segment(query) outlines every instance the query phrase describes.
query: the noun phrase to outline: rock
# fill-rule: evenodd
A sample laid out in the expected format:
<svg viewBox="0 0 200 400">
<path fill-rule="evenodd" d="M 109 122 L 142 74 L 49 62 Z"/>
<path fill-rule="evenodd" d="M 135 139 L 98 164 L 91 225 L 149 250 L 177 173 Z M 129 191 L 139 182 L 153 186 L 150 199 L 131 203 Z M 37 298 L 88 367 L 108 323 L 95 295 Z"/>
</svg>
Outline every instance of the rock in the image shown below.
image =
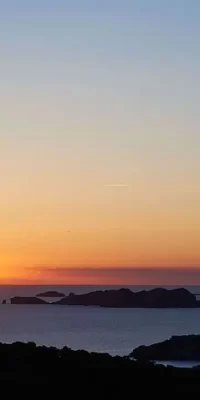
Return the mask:
<svg viewBox="0 0 200 400">
<path fill-rule="evenodd" d="M 141 360 L 170 361 L 200 361 L 200 335 L 187 335 L 183 336 L 173 336 L 168 340 L 147 346 L 140 346 L 134 350 L 129 356 L 137 360 Z"/>
<path fill-rule="evenodd" d="M 4 306 L 6 304 L 6 300 L 3 300 L 2 303 Z"/>
<path fill-rule="evenodd" d="M 71 294 L 62 299 L 55 303 L 59 305 L 73 305 L 92 306 L 124 308 L 191 308 L 200 307 L 194 295 L 184 288 L 169 290 L 161 288 L 158 288 L 150 291 L 133 292 L 129 289 L 111 290 L 90 292 L 90 293 L 78 295 Z"/>
<path fill-rule="evenodd" d="M 36 297 L 13 297 L 15 298 L 11 298 L 11 304 L 26 305 L 39 305 L 50 304 L 45 301 Z"/>
<path fill-rule="evenodd" d="M 57 292 L 58 291 L 48 291 L 43 293 L 37 294 L 36 298 L 37 297 L 50 297 L 48 298 L 53 297 L 51 298 L 56 297 L 61 298 L 65 297 L 65 294 Z"/>
</svg>

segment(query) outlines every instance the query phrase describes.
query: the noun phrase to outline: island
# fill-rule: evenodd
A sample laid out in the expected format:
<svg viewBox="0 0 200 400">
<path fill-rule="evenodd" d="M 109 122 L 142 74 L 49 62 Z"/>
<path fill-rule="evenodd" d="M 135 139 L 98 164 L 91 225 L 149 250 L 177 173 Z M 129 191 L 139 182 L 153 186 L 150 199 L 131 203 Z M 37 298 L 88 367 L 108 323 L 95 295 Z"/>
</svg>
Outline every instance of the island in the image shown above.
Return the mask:
<svg viewBox="0 0 200 400">
<path fill-rule="evenodd" d="M 49 304 L 49 303 L 43 300 L 36 297 L 14 297 L 10 299 L 11 303 L 11 304 L 20 305 L 42 305 Z"/>
<path fill-rule="evenodd" d="M 151 290 L 136 292 L 131 291 L 130 289 L 123 288 L 118 290 L 114 290 L 96 291 L 79 295 L 71 294 L 53 304 L 56 305 L 81 306 L 94 306 L 116 308 L 194 308 L 199 307 L 199 303 L 196 299 L 195 295 L 183 288 L 171 289 L 158 288 Z"/>
<path fill-rule="evenodd" d="M 196 361 L 200 362 L 200 335 L 185 335 L 181 336 L 173 336 L 168 340 L 167 340 L 147 346 L 140 346 L 132 351 L 131 355 L 129 356 L 137 360 L 150 361 L 148 360 L 165 361 Z"/>
<path fill-rule="evenodd" d="M 152 290 L 145 290 L 137 292 L 134 292 L 126 288 L 122 288 L 122 289 L 98 291 L 88 292 L 90 293 L 75 295 L 77 294 L 72 293 L 54 302 L 48 302 L 40 298 L 41 294 L 34 297 L 17 297 L 11 298 L 11 304 L 50 304 L 56 306 L 56 305 L 79 306 L 92 306 L 110 308 L 200 308 L 200 303 L 192 293 L 184 288 L 172 289 L 157 288 Z M 49 297 L 49 294 L 54 292 L 46 292 L 44 297 Z"/>
<path fill-rule="evenodd" d="M 65 296 L 65 294 L 57 292 L 58 291 L 46 291 L 48 292 L 41 293 L 36 295 L 36 297 L 37 297 L 46 298 L 44 297 L 53 298 L 64 298 Z"/>
</svg>

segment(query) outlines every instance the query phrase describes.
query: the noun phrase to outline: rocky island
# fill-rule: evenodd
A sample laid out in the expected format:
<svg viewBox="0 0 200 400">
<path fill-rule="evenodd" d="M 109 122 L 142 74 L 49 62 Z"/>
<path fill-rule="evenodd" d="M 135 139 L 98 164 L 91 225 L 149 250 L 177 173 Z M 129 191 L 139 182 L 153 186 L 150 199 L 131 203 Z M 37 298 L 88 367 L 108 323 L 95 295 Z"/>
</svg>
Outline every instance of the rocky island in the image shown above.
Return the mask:
<svg viewBox="0 0 200 400">
<path fill-rule="evenodd" d="M 76 306 L 91 306 L 113 308 L 195 308 L 200 307 L 199 302 L 193 294 L 184 288 L 170 289 L 159 288 L 147 291 L 134 292 L 128 289 L 123 288 L 118 290 L 114 290 L 96 291 L 78 295 L 71 293 L 68 295 L 53 303 L 50 303 L 40 298 L 41 294 L 36 297 L 15 297 L 11 299 L 11 304 L 46 304 Z"/>
<path fill-rule="evenodd" d="M 65 294 L 57 292 L 58 291 L 46 291 L 48 292 L 41 293 L 36 295 L 36 297 L 37 297 L 46 298 L 44 297 L 53 298 L 64 298 L 65 296 Z"/>
<path fill-rule="evenodd" d="M 200 335 L 185 335 L 183 336 L 173 336 L 168 340 L 147 346 L 140 346 L 134 350 L 129 356 L 137 360 L 150 361 L 148 360 L 165 361 L 200 361 Z"/>
<path fill-rule="evenodd" d="M 11 304 L 20 305 L 39 305 L 50 304 L 45 301 L 36 297 L 22 297 L 18 296 L 20 297 L 15 297 L 11 298 Z"/>
<path fill-rule="evenodd" d="M 91 293 L 77 295 L 73 294 L 69 295 L 54 304 L 60 305 L 81 306 L 95 306 L 115 308 L 194 308 L 199 307 L 199 303 L 196 299 L 195 295 L 183 288 L 173 289 L 169 290 L 162 288 L 159 288 L 147 291 L 134 292 L 128 289 L 111 290 L 99 291 L 89 292 Z"/>
</svg>

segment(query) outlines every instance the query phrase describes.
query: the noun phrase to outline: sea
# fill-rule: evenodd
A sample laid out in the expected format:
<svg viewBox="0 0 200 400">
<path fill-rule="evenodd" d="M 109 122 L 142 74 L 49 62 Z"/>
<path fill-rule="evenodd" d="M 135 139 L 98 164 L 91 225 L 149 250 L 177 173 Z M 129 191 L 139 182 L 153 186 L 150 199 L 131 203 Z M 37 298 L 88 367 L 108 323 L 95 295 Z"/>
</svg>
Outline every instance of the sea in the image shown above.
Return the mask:
<svg viewBox="0 0 200 400">
<path fill-rule="evenodd" d="M 54 346 L 59 348 L 66 346 L 76 350 L 83 349 L 93 352 L 106 352 L 112 355 L 129 355 L 134 348 L 140 345 L 147 345 L 170 338 L 173 335 L 200 334 L 200 309 L 118 309 L 93 307 L 41 305 L 22 305 L 0 304 L 0 342 L 7 343 L 11 343 L 17 341 L 30 342 L 34 342 L 39 345 Z M 61 292 L 67 295 L 71 292 L 78 294 L 85 293 L 95 290 L 115 289 L 119 289 L 121 286 L 0 286 L 0 302 L 7 300 L 15 296 L 34 296 L 42 292 L 53 290 Z M 155 288 L 157 286 L 122 286 L 129 288 L 134 291 L 147 290 Z M 200 286 L 184 286 L 194 294 L 200 294 Z M 176 288 L 167 286 L 166 288 Z"/>
</svg>

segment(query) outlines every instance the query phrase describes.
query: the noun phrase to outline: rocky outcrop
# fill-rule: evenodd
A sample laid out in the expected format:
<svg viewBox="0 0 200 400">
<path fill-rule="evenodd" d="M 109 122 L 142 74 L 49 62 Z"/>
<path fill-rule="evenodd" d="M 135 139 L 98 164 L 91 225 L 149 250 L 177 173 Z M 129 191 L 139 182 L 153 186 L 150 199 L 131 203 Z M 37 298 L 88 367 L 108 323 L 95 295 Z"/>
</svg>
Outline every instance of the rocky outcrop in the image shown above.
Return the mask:
<svg viewBox="0 0 200 400">
<path fill-rule="evenodd" d="M 65 294 L 57 292 L 58 291 L 48 291 L 43 293 L 37 294 L 36 298 L 37 297 L 39 297 L 44 298 L 46 297 L 51 298 L 55 298 L 53 297 L 61 298 L 65 297 Z"/>
<path fill-rule="evenodd" d="M 199 306 L 195 296 L 187 290 L 183 288 L 170 290 L 160 288 L 148 291 L 133 292 L 128 289 L 97 291 L 79 295 L 73 295 L 67 296 L 54 304 L 61 305 L 69 305 L 92 306 L 123 308 L 194 308 Z"/>
<path fill-rule="evenodd" d="M 4 306 L 6 304 L 6 300 L 3 300 L 2 303 Z"/>
<path fill-rule="evenodd" d="M 200 361 L 200 335 L 188 335 L 184 336 L 173 336 L 168 340 L 148 346 L 141 346 L 133 350 L 133 352 L 129 355 L 133 358 L 137 360 L 146 360 L 150 361 L 154 360 L 159 361 Z"/>
<path fill-rule="evenodd" d="M 15 297 L 11 298 L 11 304 L 24 305 L 39 305 L 50 304 L 45 301 L 36 297 Z"/>
</svg>

